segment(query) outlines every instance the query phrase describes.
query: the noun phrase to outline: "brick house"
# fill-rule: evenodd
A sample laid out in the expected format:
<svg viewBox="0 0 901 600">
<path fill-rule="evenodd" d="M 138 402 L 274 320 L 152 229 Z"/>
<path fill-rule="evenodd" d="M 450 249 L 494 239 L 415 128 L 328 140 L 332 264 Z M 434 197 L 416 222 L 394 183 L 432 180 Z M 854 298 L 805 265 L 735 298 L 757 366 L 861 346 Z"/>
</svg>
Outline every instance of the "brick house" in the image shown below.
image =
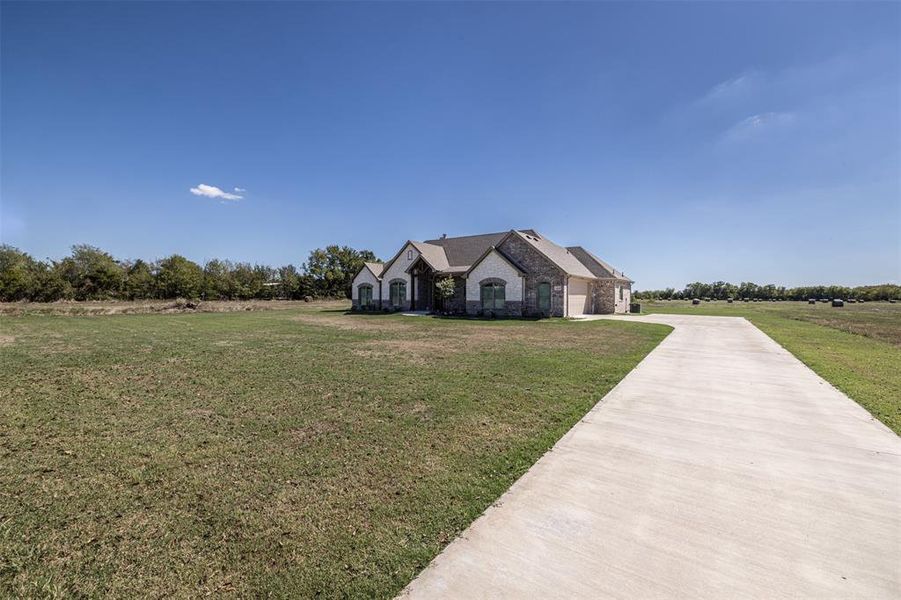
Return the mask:
<svg viewBox="0 0 901 600">
<path fill-rule="evenodd" d="M 393 258 L 384 263 L 366 263 L 353 279 L 352 299 L 355 310 L 392 310 L 441 311 L 459 314 L 507 316 L 540 316 L 571 317 L 586 314 L 624 313 L 628 311 L 632 280 L 580 246 L 561 247 L 532 229 L 487 234 L 458 237 L 445 237 L 423 242 L 407 241 Z M 454 295 L 444 299 L 436 291 L 435 282 L 449 277 L 454 281 Z"/>
</svg>

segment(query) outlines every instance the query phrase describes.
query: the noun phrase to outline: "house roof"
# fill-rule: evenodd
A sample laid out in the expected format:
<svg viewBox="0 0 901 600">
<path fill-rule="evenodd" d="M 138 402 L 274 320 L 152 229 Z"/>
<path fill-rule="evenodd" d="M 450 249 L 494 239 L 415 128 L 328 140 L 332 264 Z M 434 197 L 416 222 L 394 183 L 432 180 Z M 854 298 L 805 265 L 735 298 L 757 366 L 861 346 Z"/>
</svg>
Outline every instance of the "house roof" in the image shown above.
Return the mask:
<svg viewBox="0 0 901 600">
<path fill-rule="evenodd" d="M 497 245 L 502 239 L 508 235 L 509 231 L 502 232 L 458 237 L 448 237 L 425 241 L 426 244 L 440 247 L 444 250 L 447 262 L 450 267 L 465 267 L 464 272 L 483 255 L 489 247 Z"/>
<path fill-rule="evenodd" d="M 383 272 L 384 264 L 380 262 L 364 262 L 364 267 L 369 269 L 377 278 L 381 278 L 382 272 Z"/>
<path fill-rule="evenodd" d="M 564 271 L 568 275 L 592 279 L 596 277 L 589 269 L 566 248 L 558 245 L 537 233 L 533 229 L 516 231 L 515 233 L 543 254 Z"/>
<path fill-rule="evenodd" d="M 441 246 L 432 244 L 427 242 L 410 242 L 418 250 L 420 255 L 434 271 L 446 271 L 450 266 L 444 250 Z"/>
<path fill-rule="evenodd" d="M 628 281 L 632 281 L 622 273 L 589 251 L 580 246 L 575 246 L 566 248 L 576 257 L 597 277 L 602 278 L 614 278 Z"/>
<path fill-rule="evenodd" d="M 533 229 L 523 229 L 494 233 L 455 237 L 445 237 L 424 241 L 407 241 L 396 255 L 386 263 L 365 263 L 379 278 L 387 267 L 394 262 L 408 244 L 414 247 L 419 253 L 421 258 L 436 272 L 444 274 L 464 274 L 495 248 L 506 238 L 511 235 L 516 235 L 546 257 L 567 275 L 592 279 L 598 277 L 628 280 L 624 275 L 580 246 L 565 248 L 544 237 Z M 503 256 L 509 261 L 509 257 Z M 518 269 L 522 269 L 513 263 Z"/>
</svg>

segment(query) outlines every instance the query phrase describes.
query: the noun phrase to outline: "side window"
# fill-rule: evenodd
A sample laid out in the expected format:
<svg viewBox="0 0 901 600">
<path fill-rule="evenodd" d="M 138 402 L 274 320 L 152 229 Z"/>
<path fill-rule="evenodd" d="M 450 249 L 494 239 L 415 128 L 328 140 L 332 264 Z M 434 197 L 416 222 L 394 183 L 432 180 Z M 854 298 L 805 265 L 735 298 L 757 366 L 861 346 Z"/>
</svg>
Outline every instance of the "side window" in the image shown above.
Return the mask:
<svg viewBox="0 0 901 600">
<path fill-rule="evenodd" d="M 400 306 L 404 302 L 406 294 L 406 283 L 402 281 L 395 281 L 390 284 L 390 301 L 393 306 Z"/>
<path fill-rule="evenodd" d="M 407 260 L 412 261 L 413 259 L 413 251 L 412 249 L 408 249 L 407 256 Z"/>
<path fill-rule="evenodd" d="M 622 301 L 623 299 L 623 287 L 619 287 L 618 289 L 619 291 L 619 300 Z"/>
<path fill-rule="evenodd" d="M 505 308 L 505 285 L 500 283 L 486 283 L 481 286 L 481 301 L 483 309 L 491 310 L 496 309 L 501 309 Z"/>
<path fill-rule="evenodd" d="M 546 282 L 538 284 L 538 309 L 542 311 L 550 311 L 551 301 L 551 284 Z"/>
<path fill-rule="evenodd" d="M 359 285 L 358 294 L 359 302 L 360 306 L 365 307 L 370 306 L 372 302 L 372 286 L 367 284 Z"/>
</svg>

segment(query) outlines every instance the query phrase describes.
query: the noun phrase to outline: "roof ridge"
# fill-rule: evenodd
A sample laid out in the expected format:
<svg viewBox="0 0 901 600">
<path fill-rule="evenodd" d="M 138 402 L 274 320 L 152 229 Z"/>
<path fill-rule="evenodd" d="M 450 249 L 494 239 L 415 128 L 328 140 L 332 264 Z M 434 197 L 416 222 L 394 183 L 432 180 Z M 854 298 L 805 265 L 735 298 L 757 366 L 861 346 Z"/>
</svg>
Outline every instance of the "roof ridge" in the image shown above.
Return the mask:
<svg viewBox="0 0 901 600">
<path fill-rule="evenodd" d="M 504 231 L 484 233 L 480 234 L 473 234 L 461 236 L 449 236 L 441 238 L 436 238 L 426 241 L 422 243 L 429 243 L 436 246 L 440 244 L 432 244 L 434 242 L 440 242 L 446 240 L 454 240 L 479 237 L 500 235 L 508 233 L 511 230 L 504 230 Z"/>
</svg>

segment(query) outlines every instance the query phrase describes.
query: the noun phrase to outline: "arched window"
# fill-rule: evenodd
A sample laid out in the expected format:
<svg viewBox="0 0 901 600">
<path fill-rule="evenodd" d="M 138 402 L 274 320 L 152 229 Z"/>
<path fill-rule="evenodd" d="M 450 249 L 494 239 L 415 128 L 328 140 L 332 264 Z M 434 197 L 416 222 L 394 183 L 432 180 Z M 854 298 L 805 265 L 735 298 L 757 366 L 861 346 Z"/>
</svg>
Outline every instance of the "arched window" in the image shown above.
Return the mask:
<svg viewBox="0 0 901 600">
<path fill-rule="evenodd" d="M 551 307 L 551 287 L 550 283 L 544 282 L 539 284 L 537 289 L 538 295 L 538 308 L 540 311 L 549 312 Z"/>
<path fill-rule="evenodd" d="M 358 288 L 358 299 L 360 307 L 368 307 L 372 305 L 372 295 L 373 289 L 372 285 L 368 284 L 361 284 Z"/>
<path fill-rule="evenodd" d="M 406 281 L 394 281 L 390 283 L 390 302 L 392 306 L 401 306 L 405 300 L 406 296 Z"/>
<path fill-rule="evenodd" d="M 503 309 L 505 306 L 505 284 L 502 283 L 490 282 L 481 285 L 481 302 L 483 310 L 488 310 Z"/>
</svg>

